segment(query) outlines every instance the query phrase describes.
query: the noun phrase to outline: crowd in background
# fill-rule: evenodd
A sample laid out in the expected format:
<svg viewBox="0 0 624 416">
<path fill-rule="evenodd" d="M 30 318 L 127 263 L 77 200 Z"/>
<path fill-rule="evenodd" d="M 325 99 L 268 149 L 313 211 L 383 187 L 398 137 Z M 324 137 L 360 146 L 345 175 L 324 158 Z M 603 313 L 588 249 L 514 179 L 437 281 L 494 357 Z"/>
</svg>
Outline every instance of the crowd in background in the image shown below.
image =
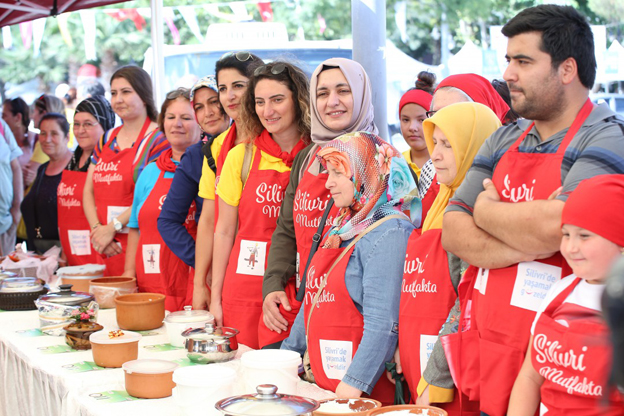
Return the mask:
<svg viewBox="0 0 624 416">
<path fill-rule="evenodd" d="M 613 346 L 599 303 L 611 265 L 624 253 L 624 218 L 619 214 L 624 198 L 624 120 L 605 106 L 594 106 L 588 98 L 596 73 L 592 33 L 585 18 L 571 7 L 544 5 L 522 11 L 502 28 L 508 42 L 505 79 L 490 81 L 476 74 L 452 75 L 437 82 L 435 75 L 423 71 L 398 103 L 401 133 L 410 149 L 402 153 L 377 135 L 372 100 L 374 82 L 357 61 L 331 58 L 318 65 L 310 80 L 295 63 L 279 60 L 267 63 L 248 51 L 226 53 L 191 89 L 169 91 L 159 111 L 155 106 L 150 76 L 136 65 L 119 68 L 111 78 L 109 101 L 100 86 L 78 97 L 70 113 L 56 96 L 42 95 L 29 107 L 20 97 L 5 101 L 0 126 L 0 255 L 12 252 L 17 236 L 40 254 L 55 246 L 62 247 L 62 261 L 69 265 L 106 264 L 106 275 L 136 277 L 139 291 L 165 293 L 167 310 L 209 309 L 218 324 L 240 329 L 239 342 L 253 348 L 284 348 L 304 355 L 304 377 L 344 398 L 369 395 L 387 405 L 399 400 L 441 406 L 451 415 L 624 415 L 623 395 L 609 379 Z"/>
</svg>

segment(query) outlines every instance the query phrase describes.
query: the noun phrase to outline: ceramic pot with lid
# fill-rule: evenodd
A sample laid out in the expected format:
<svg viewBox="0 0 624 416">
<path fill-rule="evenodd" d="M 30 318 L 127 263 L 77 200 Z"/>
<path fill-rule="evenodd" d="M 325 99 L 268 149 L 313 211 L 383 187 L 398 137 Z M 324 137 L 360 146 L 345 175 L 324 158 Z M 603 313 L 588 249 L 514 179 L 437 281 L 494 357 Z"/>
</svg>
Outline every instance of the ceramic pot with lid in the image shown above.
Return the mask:
<svg viewBox="0 0 624 416">
<path fill-rule="evenodd" d="M 129 331 L 120 331 L 102 331 L 91 334 L 89 338 L 92 348 L 94 362 L 100 367 L 113 368 L 118 368 L 128 361 L 136 360 L 138 357 L 138 344 L 142 337 L 141 334 Z"/>
<path fill-rule="evenodd" d="M 254 416 L 261 415 L 284 416 L 311 416 L 315 410 L 319 409 L 319 402 L 315 400 L 293 395 L 277 394 L 277 386 L 267 384 L 257 386 L 257 394 L 236 396 L 224 399 L 216 403 L 215 407 L 223 414 L 229 416 Z"/>
<path fill-rule="evenodd" d="M 209 312 L 205 310 L 192 310 L 192 306 L 185 306 L 183 311 L 173 312 L 167 315 L 163 322 L 164 322 L 169 340 L 169 343 L 174 346 L 183 347 L 185 346 L 185 339 L 181 334 L 188 329 L 204 328 L 206 323 L 214 323 L 214 316 Z"/>
<path fill-rule="evenodd" d="M 172 391 L 175 386 L 173 379 L 173 373 L 180 365 L 170 361 L 157 359 L 140 359 L 124 363 L 122 367 L 125 373 L 125 383 L 126 391 L 132 396 L 140 398 L 151 399 L 168 397 L 172 395 Z"/>
<path fill-rule="evenodd" d="M 238 349 L 237 335 L 239 331 L 233 328 L 225 327 L 215 327 L 214 323 L 208 321 L 203 328 L 197 328 L 184 331 L 182 335 L 185 339 L 185 344 L 187 351 L 187 356 L 190 361 L 202 364 L 230 361 L 234 358 Z"/>
<path fill-rule="evenodd" d="M 38 297 L 47 293 L 47 289 L 43 280 L 32 277 L 7 277 L 0 280 L 0 309 L 13 311 L 20 310 L 33 310 L 37 309 L 34 302 Z"/>
<path fill-rule="evenodd" d="M 72 311 L 79 307 L 84 306 L 94 310 L 95 314 L 94 320 L 97 320 L 97 315 L 99 308 L 98 304 L 94 300 L 93 295 L 83 292 L 76 292 L 72 290 L 72 285 L 59 285 L 59 291 L 40 296 L 35 302 L 39 311 L 39 315 L 41 330 L 48 335 L 63 336 L 64 332 L 63 327 L 69 323 L 74 322 L 71 318 Z"/>
<path fill-rule="evenodd" d="M 90 281 L 96 278 L 103 277 L 106 266 L 98 264 L 85 264 L 87 265 L 71 266 L 59 268 L 56 272 L 56 275 L 60 277 L 63 284 L 70 284 L 74 285 L 75 290 L 79 291 L 88 292 L 89 290 Z"/>
</svg>

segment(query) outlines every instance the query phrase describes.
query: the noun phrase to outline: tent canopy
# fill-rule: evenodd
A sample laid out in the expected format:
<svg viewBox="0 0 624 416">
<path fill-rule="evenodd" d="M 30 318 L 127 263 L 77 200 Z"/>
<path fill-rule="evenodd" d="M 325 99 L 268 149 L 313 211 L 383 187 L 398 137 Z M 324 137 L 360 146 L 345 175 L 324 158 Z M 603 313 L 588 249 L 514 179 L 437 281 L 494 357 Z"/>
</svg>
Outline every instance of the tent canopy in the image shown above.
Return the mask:
<svg viewBox="0 0 624 416">
<path fill-rule="evenodd" d="M 55 16 L 61 13 L 83 9 L 104 6 L 110 4 L 125 2 L 129 0 L 0 0 L 0 27 L 11 25 L 40 18 Z"/>
</svg>

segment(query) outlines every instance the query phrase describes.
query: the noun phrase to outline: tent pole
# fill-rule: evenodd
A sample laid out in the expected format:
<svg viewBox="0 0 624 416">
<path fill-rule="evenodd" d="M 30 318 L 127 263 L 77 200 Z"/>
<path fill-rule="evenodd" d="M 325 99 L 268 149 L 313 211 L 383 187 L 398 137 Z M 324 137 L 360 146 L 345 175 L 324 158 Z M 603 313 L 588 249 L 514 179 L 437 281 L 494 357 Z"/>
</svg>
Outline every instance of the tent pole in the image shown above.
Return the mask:
<svg viewBox="0 0 624 416">
<path fill-rule="evenodd" d="M 164 101 L 165 93 L 163 90 L 165 84 L 164 79 L 164 67 L 163 46 L 164 42 L 163 31 L 163 0 L 151 0 L 151 36 L 152 50 L 153 68 L 152 81 L 154 93 L 154 100 L 157 108 L 160 108 L 161 103 Z"/>
</svg>

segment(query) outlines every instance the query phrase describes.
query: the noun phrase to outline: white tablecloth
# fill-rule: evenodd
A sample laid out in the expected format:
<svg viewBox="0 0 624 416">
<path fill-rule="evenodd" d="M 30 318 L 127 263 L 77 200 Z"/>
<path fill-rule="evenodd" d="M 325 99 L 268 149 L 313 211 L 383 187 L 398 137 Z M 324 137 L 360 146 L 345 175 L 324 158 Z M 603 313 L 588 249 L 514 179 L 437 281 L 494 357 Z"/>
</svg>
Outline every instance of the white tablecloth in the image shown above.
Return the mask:
<svg viewBox="0 0 624 416">
<path fill-rule="evenodd" d="M 113 390 L 125 390 L 123 369 L 108 369 L 78 373 L 74 373 L 62 367 L 82 361 L 93 361 L 91 350 L 56 354 L 44 354 L 39 348 L 57 345 L 65 345 L 63 337 L 42 336 L 27 337 L 15 331 L 39 328 L 38 311 L 22 312 L 0 312 L 0 416 L 40 416 L 73 415 L 88 416 L 92 415 L 137 416 L 181 415 L 180 409 L 172 397 L 162 399 L 129 401 L 113 403 L 105 403 L 95 400 L 90 394 Z M 150 345 L 164 344 L 168 342 L 164 327 L 155 330 L 159 335 L 144 336 L 139 344 L 139 358 L 156 358 L 170 360 L 186 358 L 186 350 L 154 351 L 143 347 Z M 319 400 L 336 395 L 309 383 L 300 381 L 297 387 L 297 395 Z M 99 311 L 98 323 L 104 326 L 105 331 L 116 329 L 115 309 Z M 240 373 L 240 355 L 249 349 L 241 344 L 235 360 L 224 364 L 233 367 Z M 240 377 L 234 387 L 235 394 L 244 394 Z"/>
</svg>

